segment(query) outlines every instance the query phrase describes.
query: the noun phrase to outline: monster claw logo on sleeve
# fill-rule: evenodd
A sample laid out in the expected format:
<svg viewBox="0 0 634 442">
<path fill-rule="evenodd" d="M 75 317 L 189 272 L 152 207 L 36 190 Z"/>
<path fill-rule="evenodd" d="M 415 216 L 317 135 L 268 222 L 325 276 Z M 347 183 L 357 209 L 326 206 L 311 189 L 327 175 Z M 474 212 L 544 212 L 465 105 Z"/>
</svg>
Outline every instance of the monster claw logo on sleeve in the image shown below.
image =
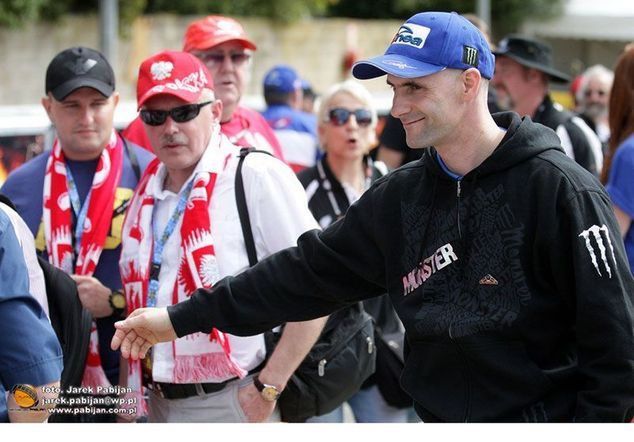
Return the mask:
<svg viewBox="0 0 634 442">
<path fill-rule="evenodd" d="M 22 408 L 31 408 L 35 407 L 39 403 L 37 391 L 34 387 L 28 384 L 18 384 L 13 387 L 10 391 L 14 398 L 16 404 Z"/>
<path fill-rule="evenodd" d="M 602 268 L 607 274 L 608 278 L 612 278 L 612 270 L 610 264 L 615 264 L 616 260 L 613 246 L 611 241 L 609 229 L 604 223 L 602 226 L 594 225 L 581 232 L 578 236 L 584 239 L 586 248 L 590 256 L 592 264 L 600 277 L 604 276 L 601 272 Z M 601 263 L 598 262 L 597 255 L 597 249 L 601 259 Z M 609 250 L 610 254 L 607 253 Z"/>
</svg>

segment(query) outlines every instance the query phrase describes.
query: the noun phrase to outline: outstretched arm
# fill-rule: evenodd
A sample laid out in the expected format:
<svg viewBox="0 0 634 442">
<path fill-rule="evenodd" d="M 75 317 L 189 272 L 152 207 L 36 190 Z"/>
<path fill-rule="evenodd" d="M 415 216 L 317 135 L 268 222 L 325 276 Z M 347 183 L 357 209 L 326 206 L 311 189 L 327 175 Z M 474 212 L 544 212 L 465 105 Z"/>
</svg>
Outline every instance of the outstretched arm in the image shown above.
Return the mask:
<svg viewBox="0 0 634 442">
<path fill-rule="evenodd" d="M 136 310 L 130 314 L 126 320 L 115 323 L 116 330 L 111 343 L 111 347 L 114 351 L 121 347 L 121 353 L 124 358 L 143 359 L 150 347 L 160 342 L 168 342 L 176 339 L 177 337 L 171 322 L 166 308 L 143 308 Z"/>
</svg>

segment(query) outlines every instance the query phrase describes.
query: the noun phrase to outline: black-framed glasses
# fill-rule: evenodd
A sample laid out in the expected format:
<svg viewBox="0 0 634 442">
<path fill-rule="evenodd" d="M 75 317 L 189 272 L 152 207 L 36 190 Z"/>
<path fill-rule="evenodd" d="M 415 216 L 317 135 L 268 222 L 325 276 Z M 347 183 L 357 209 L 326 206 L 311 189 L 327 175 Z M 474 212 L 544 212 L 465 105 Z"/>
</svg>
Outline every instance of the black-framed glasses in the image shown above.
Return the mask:
<svg viewBox="0 0 634 442">
<path fill-rule="evenodd" d="M 169 115 L 175 123 L 183 123 L 192 120 L 198 116 L 202 107 L 212 103 L 212 100 L 197 104 L 190 104 L 177 107 L 167 110 L 156 110 L 142 109 L 140 112 L 140 117 L 143 122 L 151 126 L 159 126 L 165 123 L 168 116 Z"/>
<path fill-rule="evenodd" d="M 354 111 L 349 110 L 344 108 L 333 108 L 328 113 L 328 121 L 332 124 L 336 126 L 342 126 L 346 124 L 349 120 L 351 115 L 354 115 L 358 125 L 364 127 L 369 126 L 372 122 L 372 113 L 367 109 L 358 109 Z"/>
<path fill-rule="evenodd" d="M 247 52 L 226 53 L 218 52 L 217 53 L 211 52 L 201 52 L 193 54 L 202 61 L 205 65 L 210 66 L 214 66 L 221 65 L 228 56 L 233 64 L 237 66 L 241 66 L 248 62 L 251 58 L 251 54 Z"/>
</svg>

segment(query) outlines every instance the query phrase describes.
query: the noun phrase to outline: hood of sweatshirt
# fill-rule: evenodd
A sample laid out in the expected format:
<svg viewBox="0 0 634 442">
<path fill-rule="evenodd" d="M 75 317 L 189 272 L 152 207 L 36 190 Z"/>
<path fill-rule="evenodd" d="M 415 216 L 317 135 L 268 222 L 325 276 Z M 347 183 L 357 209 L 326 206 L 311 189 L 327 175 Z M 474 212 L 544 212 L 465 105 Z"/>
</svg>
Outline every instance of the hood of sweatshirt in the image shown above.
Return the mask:
<svg viewBox="0 0 634 442">
<path fill-rule="evenodd" d="M 518 114 L 511 112 L 505 112 L 492 115 L 498 126 L 506 130 L 506 134 L 501 142 L 490 156 L 477 167 L 468 173 L 464 178 L 469 180 L 503 171 L 551 149 L 563 152 L 559 138 L 553 130 L 541 125 L 537 125 L 528 117 L 520 118 Z M 436 151 L 433 147 L 426 150 L 424 155 L 426 158 L 425 163 L 432 173 L 449 179 L 436 160 Z"/>
</svg>

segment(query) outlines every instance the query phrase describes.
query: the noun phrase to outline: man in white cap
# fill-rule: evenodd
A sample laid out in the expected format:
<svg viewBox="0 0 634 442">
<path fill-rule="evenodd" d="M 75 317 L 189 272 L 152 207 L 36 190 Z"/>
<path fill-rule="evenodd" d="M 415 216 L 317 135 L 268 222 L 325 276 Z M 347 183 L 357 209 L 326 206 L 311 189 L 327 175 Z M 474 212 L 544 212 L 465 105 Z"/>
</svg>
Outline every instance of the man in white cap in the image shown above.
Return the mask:
<svg viewBox="0 0 634 442">
<path fill-rule="evenodd" d="M 137 100 L 141 118 L 157 158 L 149 167 L 132 200 L 123 230 L 124 241 L 120 264 L 125 294 L 132 309 L 142 307 L 166 307 L 182 302 L 197 288 L 210 288 L 223 277 L 237 273 L 250 266 L 237 207 L 235 185 L 239 149 L 219 132 L 223 103 L 216 97 L 214 83 L 208 70 L 199 59 L 189 53 L 165 51 L 146 59 L 140 66 L 137 87 Z M 149 421 L 154 422 L 255 422 L 280 420 L 276 401 L 291 376 L 318 338 L 325 319 L 286 324 L 279 344 L 267 360 L 263 334 L 244 337 L 233 336 L 214 329 L 178 340 L 173 344 L 158 344 L 142 366 L 138 361 L 130 361 L 127 383 L 137 394 L 139 404 L 142 385 L 149 389 Z M 241 171 L 257 255 L 261 259 L 279 250 L 294 245 L 299 234 L 317 226 L 308 208 L 304 191 L 290 169 L 271 155 L 253 153 L 246 157 Z"/>
<path fill-rule="evenodd" d="M 427 12 L 414 15 L 399 28 L 385 54 L 356 64 L 352 74 L 361 80 L 385 75 L 394 92 L 392 114 L 403 122 L 409 147 L 426 149 L 421 160 L 403 167 L 374 183 L 340 220 L 322 232 L 314 230 L 301 236 L 296 247 L 280 252 L 238 276 L 218 283 L 212 291 L 198 289 L 187 302 L 165 309 L 138 310 L 119 324 L 112 344 L 133 357 L 142 356 L 155 343 L 215 327 L 230 333 L 251 334 L 284 321 L 309 319 L 387 291 L 406 329 L 408 348 L 401 384 L 413 399 L 416 411 L 425 422 L 524 422 L 599 421 L 626 422 L 634 418 L 634 332 L 633 328 L 634 282 L 607 195 L 595 178 L 564 154 L 554 131 L 513 113 L 489 114 L 486 94 L 494 69 L 494 57 L 479 30 L 455 13 Z"/>
</svg>

